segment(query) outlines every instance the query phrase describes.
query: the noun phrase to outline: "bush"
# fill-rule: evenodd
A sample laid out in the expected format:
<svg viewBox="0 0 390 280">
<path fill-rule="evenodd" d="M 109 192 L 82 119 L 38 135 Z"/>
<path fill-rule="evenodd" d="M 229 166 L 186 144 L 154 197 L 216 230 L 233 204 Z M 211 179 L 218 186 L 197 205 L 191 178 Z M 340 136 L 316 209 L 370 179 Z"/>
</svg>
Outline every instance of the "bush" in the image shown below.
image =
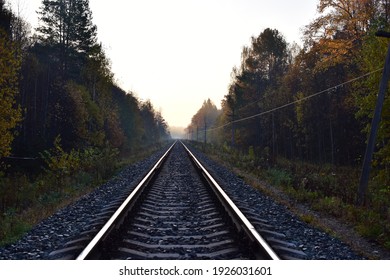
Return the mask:
<svg viewBox="0 0 390 280">
<path fill-rule="evenodd" d="M 56 136 L 54 143 L 54 147 L 51 151 L 45 150 L 41 155 L 47 165 L 46 172 L 49 176 L 53 178 L 59 192 L 63 186 L 66 185 L 67 179 L 72 176 L 80 169 L 81 160 L 79 152 L 73 149 L 68 153 L 64 151 L 61 146 L 61 140 L 60 136 Z"/>
<path fill-rule="evenodd" d="M 381 219 L 379 214 L 374 212 L 371 210 L 366 209 L 363 214 L 359 216 L 359 220 L 360 220 L 356 228 L 359 233 L 364 236 L 375 239 L 383 233 L 383 224 L 381 223 Z"/>
<path fill-rule="evenodd" d="M 316 210 L 324 212 L 335 217 L 342 217 L 343 215 L 343 209 L 344 205 L 340 198 L 336 197 L 324 197 L 314 202 L 312 206 L 314 210 Z"/>
<path fill-rule="evenodd" d="M 61 146 L 61 138 L 57 137 L 54 142 L 54 147 L 48 151 L 44 151 L 41 155 L 46 165 L 42 174 L 36 176 L 33 181 L 25 175 L 17 174 L 8 174 L 6 177 L 4 173 L 0 177 L 0 239 L 2 244 L 13 241 L 30 228 L 35 223 L 65 204 L 70 202 L 73 198 L 85 193 L 93 186 L 99 184 L 102 180 L 112 176 L 117 167 L 118 159 L 118 150 L 108 146 L 101 149 L 90 147 L 83 150 L 73 150 L 66 152 Z"/>
<path fill-rule="evenodd" d="M 75 150 L 73 149 L 69 152 L 65 152 L 62 148 L 60 143 L 62 139 L 58 136 L 54 142 L 54 148 L 49 151 L 44 151 L 41 155 L 47 164 L 46 173 L 50 176 L 54 177 L 57 183 L 57 189 L 61 190 L 64 186 L 78 182 L 73 178 L 77 178 L 79 173 L 85 173 L 94 174 L 95 180 L 100 181 L 113 173 L 117 166 L 119 153 L 119 149 L 112 148 L 108 145 L 102 149 L 90 147 L 83 150 Z"/>
<path fill-rule="evenodd" d="M 273 168 L 267 171 L 267 176 L 270 181 L 271 184 L 278 186 L 286 187 L 290 187 L 292 185 L 293 179 L 292 175 L 288 172 L 287 171 Z"/>
<path fill-rule="evenodd" d="M 328 214 L 350 224 L 362 235 L 370 238 L 382 244 L 387 248 L 390 248 L 390 211 L 389 207 L 390 197 L 390 185 L 382 183 L 390 177 L 382 172 L 373 173 L 368 190 L 366 207 L 359 207 L 355 206 L 358 182 L 360 175 L 360 168 L 345 166 L 337 166 L 326 164 L 317 164 L 299 161 L 293 161 L 278 157 L 271 165 L 269 161 L 269 151 L 265 149 L 261 151 L 255 148 L 249 147 L 248 151 L 241 153 L 225 144 L 221 147 L 215 146 L 207 151 L 219 157 L 221 161 L 250 174 L 268 181 L 271 185 L 281 187 L 288 196 L 296 201 L 306 203 L 315 210 Z"/>
<path fill-rule="evenodd" d="M 2 215 L 0 219 L 0 246 L 9 243 L 16 241 L 17 239 L 27 231 L 31 229 L 31 225 L 25 222 L 18 219 L 17 218 L 17 213 L 15 209 L 14 208 L 10 208 L 4 213 L 2 213 Z"/>
</svg>

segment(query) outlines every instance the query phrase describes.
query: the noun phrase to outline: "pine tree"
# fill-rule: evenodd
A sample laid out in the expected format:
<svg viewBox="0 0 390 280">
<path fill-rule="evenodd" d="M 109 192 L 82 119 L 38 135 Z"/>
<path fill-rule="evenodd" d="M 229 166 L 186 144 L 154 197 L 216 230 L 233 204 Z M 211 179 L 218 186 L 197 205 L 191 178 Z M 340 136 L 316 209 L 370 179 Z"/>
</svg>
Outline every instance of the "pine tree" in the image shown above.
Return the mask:
<svg viewBox="0 0 390 280">
<path fill-rule="evenodd" d="M 5 2 L 4 0 L 0 0 L 0 28 L 2 28 L 6 33 L 10 33 L 11 27 L 12 14 L 5 6 Z"/>
<path fill-rule="evenodd" d="M 80 64 L 86 60 L 89 54 L 97 46 L 97 28 L 92 22 L 92 13 L 90 9 L 88 0 L 44 0 L 39 12 L 40 18 L 40 25 L 37 29 L 39 35 L 40 43 L 52 49 L 55 57 L 58 61 L 61 72 L 67 76 L 71 69 L 75 74 L 72 76 L 77 76 L 77 72 L 80 68 Z"/>
</svg>

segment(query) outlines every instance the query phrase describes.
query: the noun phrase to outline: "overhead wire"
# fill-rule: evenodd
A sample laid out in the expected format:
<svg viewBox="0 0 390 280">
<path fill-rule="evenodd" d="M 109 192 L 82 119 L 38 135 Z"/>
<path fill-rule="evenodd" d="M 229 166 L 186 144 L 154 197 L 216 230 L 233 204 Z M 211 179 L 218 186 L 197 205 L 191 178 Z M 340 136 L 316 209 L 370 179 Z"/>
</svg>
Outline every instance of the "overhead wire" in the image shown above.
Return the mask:
<svg viewBox="0 0 390 280">
<path fill-rule="evenodd" d="M 268 114 L 285 108 L 309 99 L 313 98 L 322 94 L 327 93 L 345 85 L 352 83 L 363 78 L 371 75 L 375 73 L 383 70 L 383 67 L 365 74 L 347 81 L 331 87 L 313 94 L 288 103 L 263 112 L 239 119 L 231 121 L 223 125 L 214 128 L 210 128 L 205 131 L 211 131 L 223 128 L 230 125 L 259 117 Z"/>
</svg>

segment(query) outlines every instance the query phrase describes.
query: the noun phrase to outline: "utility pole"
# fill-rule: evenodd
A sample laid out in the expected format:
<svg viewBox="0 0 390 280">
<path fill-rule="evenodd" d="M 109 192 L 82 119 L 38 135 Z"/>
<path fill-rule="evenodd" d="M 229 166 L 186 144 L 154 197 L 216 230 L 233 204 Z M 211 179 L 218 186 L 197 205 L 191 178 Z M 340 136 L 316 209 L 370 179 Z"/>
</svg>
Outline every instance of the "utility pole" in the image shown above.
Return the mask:
<svg viewBox="0 0 390 280">
<path fill-rule="evenodd" d="M 275 129 L 274 112 L 273 113 L 272 111 L 272 159 L 275 159 L 276 157 L 276 147 L 275 140 L 276 142 Z"/>
<path fill-rule="evenodd" d="M 232 120 L 231 135 L 231 147 L 234 148 L 235 144 L 235 112 L 233 107 L 232 114 Z"/>
<path fill-rule="evenodd" d="M 207 140 L 207 128 L 206 115 L 204 118 L 204 145 L 206 148 Z"/>
<path fill-rule="evenodd" d="M 365 201 L 365 197 L 368 186 L 370 169 L 373 155 L 375 147 L 376 138 L 381 116 L 385 95 L 387 88 L 390 75 L 390 44 L 389 44 L 383 72 L 378 95 L 377 100 L 376 106 L 374 114 L 372 121 L 371 128 L 368 141 L 364 159 L 363 165 L 358 192 L 357 205 L 364 205 Z M 378 31 L 375 36 L 381 37 L 390 38 L 390 33 L 382 31 Z"/>
</svg>

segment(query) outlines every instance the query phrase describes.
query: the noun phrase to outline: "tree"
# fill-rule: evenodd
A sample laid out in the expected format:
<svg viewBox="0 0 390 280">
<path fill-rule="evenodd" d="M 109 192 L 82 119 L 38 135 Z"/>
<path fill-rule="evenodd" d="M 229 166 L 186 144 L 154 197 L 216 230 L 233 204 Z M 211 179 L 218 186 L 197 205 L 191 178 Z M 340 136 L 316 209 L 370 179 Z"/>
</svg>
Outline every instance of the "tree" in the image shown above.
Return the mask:
<svg viewBox="0 0 390 280">
<path fill-rule="evenodd" d="M 322 63 L 318 65 L 323 65 L 327 66 L 349 61 L 352 62 L 357 50 L 361 47 L 362 39 L 364 35 L 369 29 L 373 19 L 378 11 L 379 5 L 377 0 L 320 0 L 317 11 L 320 15 L 310 24 L 306 27 L 305 31 L 306 45 L 311 46 L 323 55 Z"/>
<path fill-rule="evenodd" d="M 70 75 L 69 71 L 76 72 L 77 69 L 80 69 L 80 61 L 87 59 L 90 52 L 96 47 L 97 41 L 97 28 L 92 22 L 92 13 L 90 9 L 88 0 L 43 0 L 39 13 L 40 17 L 40 25 L 37 29 L 39 35 L 39 39 L 42 44 L 51 48 L 54 56 L 54 59 L 58 61 L 58 66 L 63 75 Z M 71 77 L 77 77 L 77 75 L 71 75 Z"/>
<path fill-rule="evenodd" d="M 287 56 L 287 44 L 283 36 L 275 29 L 271 29 L 267 28 L 256 38 L 252 38 L 252 45 L 249 56 L 247 59 L 246 63 L 249 69 L 251 69 L 259 76 L 265 80 L 270 84 L 274 85 L 278 81 L 280 74 L 284 72 L 286 68 Z"/>
<path fill-rule="evenodd" d="M 168 136 L 167 125 L 162 116 L 155 112 L 151 104 L 143 106 L 132 94 L 128 95 L 115 85 L 109 61 L 101 44 L 97 44 L 96 33 L 96 27 L 92 21 L 92 13 L 90 9 L 88 0 L 44 0 L 39 11 L 39 26 L 37 30 L 38 36 L 27 45 L 23 59 L 21 74 L 21 87 L 18 102 L 22 106 L 25 118 L 19 130 L 19 136 L 15 142 L 15 150 L 20 154 L 34 156 L 43 150 L 50 148 L 54 140 L 61 134 L 62 146 L 66 151 L 76 148 L 84 148 L 88 147 L 103 148 L 108 144 L 112 147 L 122 148 L 131 151 L 144 143 L 140 138 L 148 134 L 148 144 L 152 144 Z"/>
<path fill-rule="evenodd" d="M 289 46 L 280 33 L 276 30 L 266 29 L 257 37 L 253 36 L 251 46 L 243 48 L 241 67 L 233 69 L 231 83 L 222 102 L 222 112 L 219 125 L 223 126 L 222 141 L 232 138 L 231 143 L 240 149 L 247 150 L 251 145 L 260 151 L 264 150 L 271 160 L 281 155 L 290 158 L 299 157 L 308 161 L 340 163 L 355 163 L 361 147 L 360 123 L 354 118 L 355 106 L 353 102 L 351 88 L 347 87 L 336 87 L 326 95 L 322 94 L 314 98 L 306 98 L 313 94 L 335 86 L 359 74 L 355 59 L 357 47 L 346 55 L 339 56 L 332 54 L 329 48 L 335 40 L 340 40 L 341 37 L 324 35 L 320 38 L 315 37 L 311 31 L 316 30 L 317 34 L 321 34 L 319 24 L 326 21 L 317 20 L 315 25 L 310 25 L 306 34 L 311 36 L 302 50 L 293 45 Z M 340 16 L 336 8 L 322 6 L 321 10 L 325 15 Z M 321 1 L 322 5 L 330 4 L 330 1 Z M 345 29 L 335 25 L 340 31 Z M 345 20 L 342 24 L 348 24 Z M 302 99 L 306 101 L 297 102 Z"/>
<path fill-rule="evenodd" d="M 364 72 L 373 72 L 367 79 L 360 81 L 355 84 L 355 99 L 357 110 L 356 116 L 364 125 L 362 129 L 365 136 L 368 135 L 371 129 L 371 122 L 374 115 L 375 108 L 378 97 L 379 82 L 381 81 L 382 71 L 378 71 L 379 67 L 383 66 L 383 62 L 387 52 L 388 46 L 388 39 L 384 38 L 379 38 L 374 35 L 376 27 L 365 38 L 360 54 L 359 65 Z M 373 159 L 373 165 L 375 168 L 374 176 L 372 176 L 375 187 L 379 189 L 381 194 L 381 199 L 390 198 L 390 193 L 389 189 L 390 181 L 390 118 L 390 105 L 389 90 L 386 91 L 382 112 L 380 124 L 378 128 L 376 143 L 376 150 Z"/>
<path fill-rule="evenodd" d="M 381 5 L 388 1 L 374 0 L 320 0 L 318 7 L 319 16 L 305 28 L 305 53 L 302 61 L 310 63 L 312 71 L 308 73 L 311 77 L 307 89 L 313 92 L 334 86 L 343 81 L 347 81 L 363 74 L 359 68 L 360 53 L 365 37 L 373 26 L 378 25 L 378 21 L 383 22 L 389 8 Z M 311 118 L 316 121 L 317 128 L 312 120 L 307 123 L 313 128 L 306 130 L 311 139 L 309 146 L 318 146 L 317 159 L 328 161 L 330 157 L 334 163 L 354 163 L 360 152 L 362 139 L 360 134 L 361 124 L 353 117 L 356 109 L 352 96 L 353 92 L 351 87 L 340 87 L 334 90 L 334 95 L 322 96 L 313 101 L 307 102 L 307 106 L 312 107 L 306 110 Z M 319 101 L 326 107 L 314 104 Z M 318 131 L 313 134 L 313 129 Z M 302 93 L 307 92 L 303 89 Z"/>
<path fill-rule="evenodd" d="M 126 152 L 130 152 L 141 145 L 141 137 L 144 130 L 140 113 L 139 105 L 139 101 L 134 95 L 134 93 L 127 93 L 118 87 L 113 85 L 112 91 L 113 101 L 118 110 L 120 125 L 123 131 L 125 137 L 124 142 L 123 148 Z"/>
<path fill-rule="evenodd" d="M 252 37 L 252 42 L 250 47 L 244 47 L 242 53 L 242 61 L 239 69 L 234 68 L 232 74 L 232 80 L 229 87 L 229 91 L 222 103 L 223 113 L 225 117 L 221 119 L 232 121 L 252 116 L 261 112 L 266 111 L 273 107 L 283 102 L 281 93 L 276 89 L 281 79 L 287 68 L 288 56 L 287 44 L 284 38 L 278 30 L 266 28 L 258 37 Z M 245 147 L 250 146 L 260 146 L 265 147 L 273 144 L 271 140 L 275 139 L 272 129 L 275 128 L 275 119 L 267 118 L 253 118 L 241 123 L 237 128 L 233 122 L 231 129 L 232 144 L 235 143 L 239 146 Z"/>
<path fill-rule="evenodd" d="M 6 8 L 5 1 L 6 0 L 0 0 L 0 27 L 3 31 L 9 35 L 11 34 L 11 24 L 13 16 L 12 12 Z"/>
<path fill-rule="evenodd" d="M 21 109 L 16 103 L 16 96 L 18 92 L 18 86 L 20 66 L 20 57 L 17 57 L 15 45 L 10 38 L 6 31 L 10 32 L 10 21 L 12 17 L 12 13 L 5 9 L 3 1 L 0 1 L 0 82 L 0 158 L 11 154 L 11 147 L 14 137 L 14 132 L 13 130 L 21 120 Z"/>
<path fill-rule="evenodd" d="M 209 99 L 208 99 L 203 102 L 202 106 L 192 118 L 191 123 L 187 128 L 187 131 L 193 131 L 197 133 L 195 138 L 199 141 L 207 141 L 207 131 L 213 127 L 220 113 L 215 104 Z"/>
</svg>

